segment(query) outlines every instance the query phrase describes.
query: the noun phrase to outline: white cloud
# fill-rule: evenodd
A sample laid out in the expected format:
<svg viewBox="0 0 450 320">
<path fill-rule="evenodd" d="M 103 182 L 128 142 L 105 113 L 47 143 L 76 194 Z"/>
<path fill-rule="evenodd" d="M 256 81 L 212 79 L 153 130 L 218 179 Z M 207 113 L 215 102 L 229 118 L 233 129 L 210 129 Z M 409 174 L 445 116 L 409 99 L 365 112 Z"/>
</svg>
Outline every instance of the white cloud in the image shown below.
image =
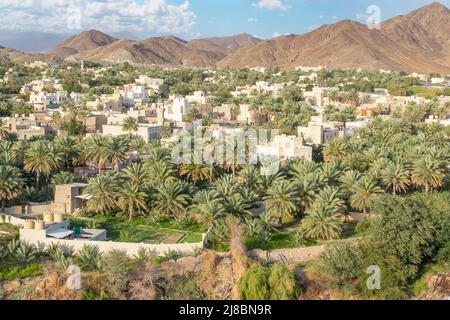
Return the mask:
<svg viewBox="0 0 450 320">
<path fill-rule="evenodd" d="M 275 10 L 286 10 L 290 7 L 286 5 L 285 5 L 282 0 L 261 0 L 257 3 L 253 3 L 252 6 L 256 8 L 262 9 Z"/>
<path fill-rule="evenodd" d="M 189 0 L 179 4 L 170 4 L 165 0 L 40 0 L 0 0 L 0 30 L 31 31 L 36 31 L 52 33 L 73 33 L 83 30 L 96 29 L 109 33 L 130 33 L 138 35 L 145 35 L 149 33 L 163 33 L 186 34 L 190 32 L 196 21 L 196 15 L 191 11 Z"/>
<path fill-rule="evenodd" d="M 326 17 L 324 15 L 320 15 L 319 18 L 320 19 L 324 19 Z"/>
<path fill-rule="evenodd" d="M 258 19 L 256 18 L 250 17 L 252 18 L 248 18 L 248 22 L 253 23 L 258 22 Z"/>
</svg>

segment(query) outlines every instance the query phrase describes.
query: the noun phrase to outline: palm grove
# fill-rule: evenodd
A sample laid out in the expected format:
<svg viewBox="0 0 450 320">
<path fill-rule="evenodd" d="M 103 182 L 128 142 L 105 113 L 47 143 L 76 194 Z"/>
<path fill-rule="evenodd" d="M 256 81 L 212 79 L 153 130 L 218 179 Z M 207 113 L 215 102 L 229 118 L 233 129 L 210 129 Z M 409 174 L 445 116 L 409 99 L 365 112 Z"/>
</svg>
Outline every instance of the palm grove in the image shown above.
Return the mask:
<svg viewBox="0 0 450 320">
<path fill-rule="evenodd" d="M 62 125 L 71 135 L 63 137 L 17 141 L 3 130 L 0 145 L 0 197 L 2 208 L 11 204 L 52 200 L 54 185 L 75 182 L 74 168 L 88 163 L 96 168 L 96 176 L 89 179 L 86 194 L 90 196 L 82 215 L 124 216 L 131 220 L 138 216 L 143 216 L 156 222 L 167 217 L 183 227 L 198 224 L 210 229 L 209 243 L 219 250 L 229 239 L 228 221 L 232 216 L 242 222 L 246 239 L 255 239 L 262 244 L 271 242 L 274 232 L 286 233 L 298 245 L 304 245 L 309 240 L 323 241 L 342 237 L 346 220 L 351 213 L 360 212 L 369 216 L 364 224 L 373 231 L 369 241 L 357 246 L 343 245 L 330 248 L 323 258 L 324 270 L 336 284 L 354 283 L 354 290 L 364 290 L 360 283 L 364 266 L 375 261 L 386 266 L 398 266 L 396 276 L 389 279 L 395 288 L 403 286 L 416 276 L 422 265 L 431 258 L 448 259 L 449 243 L 448 177 L 447 172 L 449 157 L 448 128 L 424 123 L 409 115 L 419 108 L 412 105 L 397 119 L 387 121 L 375 120 L 366 128 L 360 129 L 350 137 L 334 140 L 326 146 L 315 149 L 314 162 L 293 160 L 283 164 L 274 175 L 263 175 L 261 165 L 249 166 L 239 164 L 235 161 L 222 165 L 204 163 L 175 165 L 171 160 L 171 148 L 155 143 L 147 144 L 133 134 L 137 131 L 137 122 L 130 117 L 123 122 L 123 136 L 113 137 L 98 135 L 83 137 L 83 109 L 67 104 L 67 117 L 53 119 L 56 125 Z M 269 114 L 270 126 L 283 126 L 287 132 L 308 121 L 312 113 L 311 108 L 301 102 L 301 98 L 287 89 L 285 97 L 277 100 L 261 95 L 250 102 Z M 327 112 L 345 122 L 354 118 L 354 109 L 348 108 L 340 113 L 330 107 Z M 143 153 L 139 160 L 124 167 L 131 151 Z M 203 148 L 214 148 L 218 142 L 213 139 L 203 139 Z M 262 206 L 265 211 L 257 216 L 251 212 Z M 357 266 L 352 271 L 346 261 L 353 261 Z"/>
</svg>

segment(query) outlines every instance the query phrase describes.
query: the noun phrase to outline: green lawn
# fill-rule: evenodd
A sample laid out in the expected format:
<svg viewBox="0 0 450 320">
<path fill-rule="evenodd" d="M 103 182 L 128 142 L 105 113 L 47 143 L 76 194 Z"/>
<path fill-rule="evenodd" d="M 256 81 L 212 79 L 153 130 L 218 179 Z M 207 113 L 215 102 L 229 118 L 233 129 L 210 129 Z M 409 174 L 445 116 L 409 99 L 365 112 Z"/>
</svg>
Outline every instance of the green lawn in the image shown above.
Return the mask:
<svg viewBox="0 0 450 320">
<path fill-rule="evenodd" d="M 114 241 L 155 244 L 162 243 L 193 243 L 202 241 L 202 233 L 206 233 L 206 229 L 197 225 L 191 225 L 183 228 L 174 225 L 170 219 L 163 219 L 159 224 L 152 224 L 148 219 L 139 217 L 135 218 L 130 221 L 126 218 L 122 217 L 108 216 L 103 216 L 99 215 L 92 218 L 77 218 L 69 217 L 72 227 L 78 226 L 86 228 L 92 220 L 96 222 L 96 228 L 107 230 L 108 239 Z"/>
</svg>

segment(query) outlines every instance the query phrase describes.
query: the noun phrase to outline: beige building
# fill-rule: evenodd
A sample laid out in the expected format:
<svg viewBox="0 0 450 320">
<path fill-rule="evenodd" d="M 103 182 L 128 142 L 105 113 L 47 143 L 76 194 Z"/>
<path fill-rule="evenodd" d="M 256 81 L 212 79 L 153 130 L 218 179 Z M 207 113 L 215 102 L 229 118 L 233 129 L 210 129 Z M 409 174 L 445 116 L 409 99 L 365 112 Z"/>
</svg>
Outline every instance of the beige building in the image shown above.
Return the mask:
<svg viewBox="0 0 450 320">
<path fill-rule="evenodd" d="M 261 145 L 257 145 L 256 150 L 258 157 L 275 157 L 281 160 L 289 160 L 295 158 L 304 159 L 308 161 L 312 161 L 312 147 L 303 145 L 303 140 L 301 137 L 293 136 L 282 135 L 278 135 L 271 141 L 266 144 Z"/>
<path fill-rule="evenodd" d="M 309 144 L 313 144 L 317 145 L 326 144 L 335 139 L 343 136 L 344 132 L 344 124 L 337 122 L 325 122 L 323 115 L 312 117 L 310 122 L 307 127 L 298 127 L 298 136 L 303 138 L 305 142 Z"/>
<path fill-rule="evenodd" d="M 133 135 L 139 136 L 146 142 L 148 142 L 160 139 L 160 134 L 162 126 L 158 125 L 146 124 L 140 124 L 138 127 L 138 131 L 133 133 Z M 123 130 L 123 126 L 115 124 L 107 124 L 102 126 L 103 135 L 120 136 L 120 135 L 129 134 Z"/>
<path fill-rule="evenodd" d="M 81 183 L 72 183 L 74 184 L 63 185 L 59 185 L 55 186 L 55 193 L 54 202 L 52 206 L 53 211 L 61 213 L 70 214 L 81 208 L 84 208 L 87 198 L 83 195 L 84 189 L 89 185 Z"/>
</svg>

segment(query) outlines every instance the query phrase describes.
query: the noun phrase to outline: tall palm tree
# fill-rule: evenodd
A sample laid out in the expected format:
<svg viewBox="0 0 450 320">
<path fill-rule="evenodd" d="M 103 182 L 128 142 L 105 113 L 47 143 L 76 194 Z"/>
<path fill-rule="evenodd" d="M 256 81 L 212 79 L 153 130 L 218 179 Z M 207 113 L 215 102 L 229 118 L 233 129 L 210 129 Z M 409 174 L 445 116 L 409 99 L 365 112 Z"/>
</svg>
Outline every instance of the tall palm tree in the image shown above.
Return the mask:
<svg viewBox="0 0 450 320">
<path fill-rule="evenodd" d="M 133 183 L 142 187 L 146 186 L 149 182 L 149 175 L 142 164 L 140 163 L 132 163 L 132 164 L 122 171 L 126 178 L 132 182 Z"/>
<path fill-rule="evenodd" d="M 124 119 L 122 125 L 122 130 L 129 133 L 130 139 L 131 141 L 132 134 L 138 131 L 139 127 L 139 125 L 137 119 L 133 117 L 128 117 Z"/>
<path fill-rule="evenodd" d="M 24 162 L 26 157 L 26 153 L 29 147 L 29 142 L 25 140 L 21 140 L 15 142 L 12 148 L 12 156 L 15 162 L 19 167 L 23 168 Z"/>
<path fill-rule="evenodd" d="M 198 164 L 192 163 L 194 164 L 184 164 L 180 165 L 180 167 L 179 172 L 180 176 L 185 177 L 194 183 L 194 184 L 200 181 L 205 181 L 209 179 L 210 179 L 210 167 L 207 166 L 203 164 Z"/>
<path fill-rule="evenodd" d="M 374 180 L 369 177 L 364 177 L 357 181 L 353 190 L 353 193 L 350 198 L 350 202 L 352 207 L 358 210 L 363 210 L 364 214 L 367 214 L 367 209 L 369 208 L 370 202 L 373 196 L 377 194 L 383 193 L 383 191 L 374 181 Z"/>
<path fill-rule="evenodd" d="M 78 155 L 80 151 L 79 147 L 78 140 L 72 136 L 66 136 L 64 137 L 59 137 L 55 139 L 55 142 L 56 146 L 62 154 L 65 165 L 67 169 L 70 169 L 72 162 L 73 164 L 73 159 Z"/>
<path fill-rule="evenodd" d="M 120 137 L 112 137 L 107 140 L 106 147 L 104 150 L 104 159 L 109 162 L 114 164 L 115 170 L 119 170 L 119 165 L 127 160 L 127 143 Z"/>
<path fill-rule="evenodd" d="M 196 193 L 193 200 L 193 204 L 190 209 L 196 221 L 201 224 L 208 227 L 212 226 L 214 222 L 225 215 L 225 211 L 223 206 L 217 198 L 215 191 L 209 191 L 203 190 Z"/>
<path fill-rule="evenodd" d="M 51 181 L 53 185 L 64 185 L 73 183 L 75 180 L 75 176 L 73 173 L 65 171 L 61 171 L 53 175 Z"/>
<path fill-rule="evenodd" d="M 85 150 L 84 151 L 84 157 L 94 163 L 97 169 L 97 173 L 101 173 L 103 167 L 107 159 L 106 150 L 108 143 L 108 137 L 101 135 L 95 134 L 90 137 L 84 141 Z"/>
<path fill-rule="evenodd" d="M 361 175 L 358 171 L 354 170 L 350 170 L 345 172 L 344 173 L 339 179 L 340 184 L 340 188 L 343 193 L 346 197 L 350 197 L 350 195 L 353 191 L 354 187 L 357 182 L 361 177 Z"/>
<path fill-rule="evenodd" d="M 338 213 L 340 213 L 344 207 L 344 202 L 341 198 L 340 196 L 339 189 L 336 187 L 327 186 L 319 192 L 315 201 L 318 203 L 328 206 L 334 210 Z"/>
<path fill-rule="evenodd" d="M 239 219 L 244 220 L 244 217 L 249 216 L 251 215 L 250 210 L 249 212 L 250 206 L 246 199 L 244 199 L 240 193 L 235 193 L 230 197 L 224 198 L 222 202 L 224 209 L 225 213 L 228 215 L 232 215 L 239 218 Z"/>
<path fill-rule="evenodd" d="M 260 173 L 257 167 L 252 165 L 247 165 L 239 174 L 239 180 L 243 186 L 247 187 L 253 190 L 256 190 L 257 188 L 260 175 Z"/>
<path fill-rule="evenodd" d="M 433 159 L 431 156 L 427 155 L 418 160 L 414 165 L 412 175 L 412 182 L 416 185 L 425 188 L 425 192 L 428 193 L 433 189 L 437 188 L 443 185 L 445 177 L 445 170 L 444 163 L 441 161 Z"/>
<path fill-rule="evenodd" d="M 9 135 L 9 127 L 7 121 L 0 118 L 0 139 L 7 139 Z"/>
<path fill-rule="evenodd" d="M 7 165 L 0 165 L 0 191 L 1 211 L 4 212 L 5 206 L 7 200 L 12 200 L 18 197 L 21 193 L 24 182 L 21 176 L 20 172 L 17 168 Z"/>
<path fill-rule="evenodd" d="M 281 224 L 284 218 L 289 216 L 293 216 L 297 209 L 296 202 L 298 196 L 297 191 L 294 184 L 287 181 L 283 181 L 273 185 L 268 191 L 266 197 L 264 198 L 264 202 L 266 210 L 270 215 L 279 219 L 279 223 Z"/>
<path fill-rule="evenodd" d="M 397 192 L 405 192 L 411 184 L 410 179 L 410 171 L 407 165 L 399 161 L 389 161 L 386 167 L 381 171 L 381 175 L 383 182 L 388 188 L 392 190 L 393 195 L 395 196 Z"/>
<path fill-rule="evenodd" d="M 128 213 L 129 220 L 132 220 L 135 210 L 135 209 L 139 210 L 145 209 L 146 205 L 145 201 L 146 197 L 145 193 L 141 191 L 140 186 L 128 180 L 120 189 L 118 196 L 117 204 L 123 211 Z"/>
<path fill-rule="evenodd" d="M 311 173 L 306 175 L 295 181 L 296 187 L 297 185 L 299 203 L 300 207 L 299 211 L 303 214 L 308 207 L 313 203 L 319 191 L 323 188 L 324 184 L 324 180 L 323 176 L 315 173 Z"/>
<path fill-rule="evenodd" d="M 116 200 L 117 194 L 119 190 L 119 180 L 116 172 L 106 172 L 105 173 L 101 173 L 94 178 L 90 179 L 87 187 L 83 193 L 89 197 L 87 204 L 87 209 L 97 213 L 104 212 L 107 210 L 113 210 L 116 206 Z"/>
<path fill-rule="evenodd" d="M 183 184 L 178 181 L 168 181 L 159 187 L 155 199 L 155 209 L 162 214 L 170 216 L 176 216 L 182 213 L 189 204 L 190 195 L 187 192 L 186 188 Z"/>
<path fill-rule="evenodd" d="M 39 140 L 32 143 L 30 147 L 26 153 L 26 157 L 24 165 L 24 169 L 28 172 L 33 172 L 36 176 L 36 189 L 40 188 L 39 187 L 39 182 L 41 174 L 47 175 L 53 170 L 59 166 L 60 158 L 58 154 L 55 154 L 53 149 L 47 141 Z"/>
<path fill-rule="evenodd" d="M 343 139 L 335 139 L 325 146 L 323 150 L 324 157 L 326 161 L 330 161 L 331 159 L 335 159 L 340 160 L 344 159 L 347 154 L 347 145 L 345 140 Z"/>
<path fill-rule="evenodd" d="M 302 222 L 302 225 L 305 231 L 307 236 L 313 239 L 322 239 L 322 240 L 339 238 L 342 231 L 342 222 L 340 219 L 340 215 L 331 207 L 325 204 L 316 204 L 307 210 L 306 216 Z"/>
<path fill-rule="evenodd" d="M 144 162 L 145 169 L 148 173 L 151 184 L 157 188 L 167 182 L 173 182 L 176 180 L 175 173 L 176 172 L 170 164 L 165 162 L 154 162 L 156 163 Z"/>
</svg>

